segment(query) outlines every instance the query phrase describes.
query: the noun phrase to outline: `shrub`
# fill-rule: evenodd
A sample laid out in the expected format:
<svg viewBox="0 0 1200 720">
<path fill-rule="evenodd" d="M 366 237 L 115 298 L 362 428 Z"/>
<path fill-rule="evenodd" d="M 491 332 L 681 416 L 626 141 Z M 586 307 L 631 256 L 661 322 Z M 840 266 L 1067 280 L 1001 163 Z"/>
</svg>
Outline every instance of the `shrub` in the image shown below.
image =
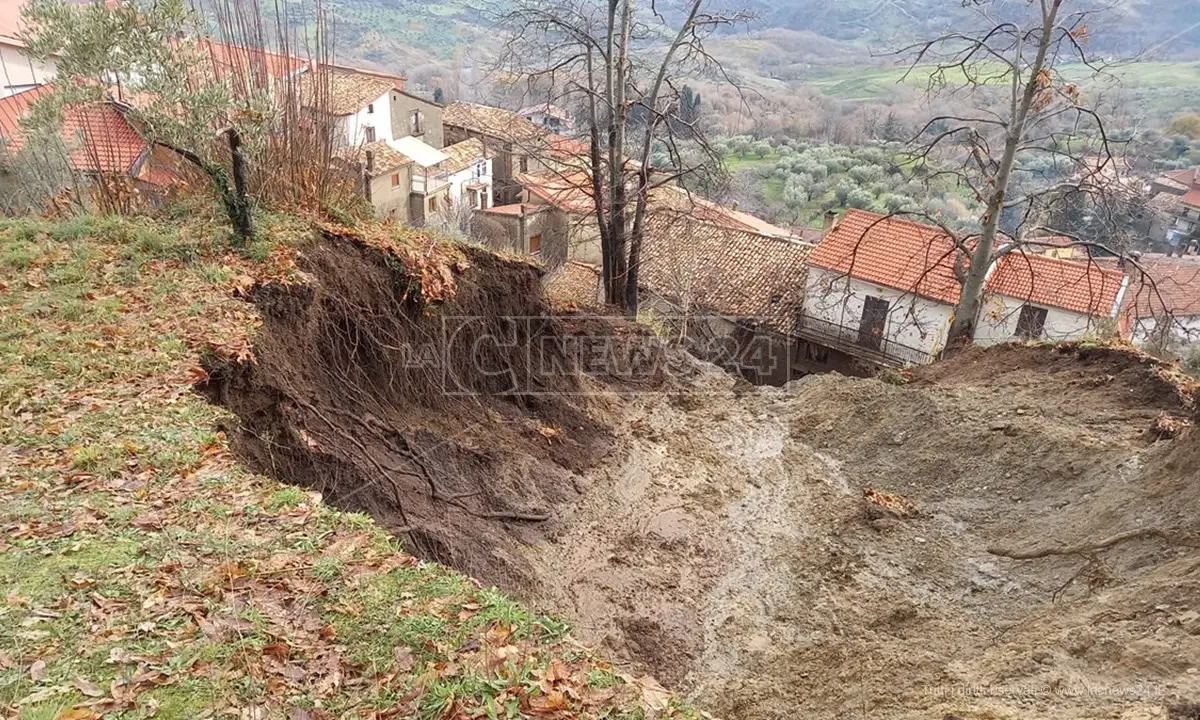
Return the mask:
<svg viewBox="0 0 1200 720">
<path fill-rule="evenodd" d="M 870 209 L 874 203 L 874 198 L 869 192 L 861 188 L 857 188 L 848 192 L 845 204 L 848 207 L 862 209 Z"/>
</svg>

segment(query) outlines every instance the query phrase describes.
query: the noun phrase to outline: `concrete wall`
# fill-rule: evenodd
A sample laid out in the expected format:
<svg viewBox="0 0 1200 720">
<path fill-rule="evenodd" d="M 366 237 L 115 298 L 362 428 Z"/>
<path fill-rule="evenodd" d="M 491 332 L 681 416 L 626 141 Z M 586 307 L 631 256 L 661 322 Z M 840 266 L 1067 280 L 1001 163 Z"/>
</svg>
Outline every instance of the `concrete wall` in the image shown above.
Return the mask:
<svg viewBox="0 0 1200 720">
<path fill-rule="evenodd" d="M 410 211 L 409 204 L 411 188 L 411 173 L 412 165 L 406 165 L 374 178 L 371 182 L 371 193 L 372 203 L 378 216 L 382 218 L 390 218 L 405 224 L 410 224 Z M 399 185 L 393 185 L 392 181 L 393 175 L 398 175 Z"/>
<path fill-rule="evenodd" d="M 1017 326 L 1021 309 L 1027 301 L 1002 295 L 989 295 L 985 297 L 976 332 L 975 342 L 983 346 L 1022 339 L 1017 336 Z M 1115 320 L 1091 316 L 1058 308 L 1035 305 L 1047 309 L 1044 333 L 1040 339 L 1055 341 L 1077 339 L 1086 335 L 1116 331 Z"/>
<path fill-rule="evenodd" d="M 34 86 L 46 83 L 54 78 L 56 69 L 53 63 L 45 63 L 28 58 L 20 47 L 0 43 L 0 97 L 6 97 Z"/>
<path fill-rule="evenodd" d="M 440 149 L 446 146 L 442 118 L 442 106 L 425 99 L 399 91 L 392 91 L 390 95 L 391 121 L 391 130 L 393 137 L 397 139 L 413 135 L 432 147 Z M 414 135 L 412 131 L 412 114 L 416 110 L 422 114 L 422 132 Z"/>
<path fill-rule="evenodd" d="M 934 355 L 940 352 L 944 346 L 953 312 L 953 306 L 849 277 L 841 273 L 810 265 L 805 296 L 805 314 L 838 325 L 855 330 L 859 327 L 866 297 L 879 297 L 890 304 L 884 335 L 887 340 Z"/>
</svg>

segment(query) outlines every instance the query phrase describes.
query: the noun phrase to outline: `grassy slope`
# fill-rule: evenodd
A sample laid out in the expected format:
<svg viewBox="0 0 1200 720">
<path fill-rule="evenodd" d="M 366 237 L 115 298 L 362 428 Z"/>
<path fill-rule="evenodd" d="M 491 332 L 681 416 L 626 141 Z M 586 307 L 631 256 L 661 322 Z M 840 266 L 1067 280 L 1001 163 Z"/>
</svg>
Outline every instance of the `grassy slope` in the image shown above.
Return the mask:
<svg viewBox="0 0 1200 720">
<path fill-rule="evenodd" d="M 8 596 L 0 605 L 0 717 L 86 719 L 100 717 L 381 717 L 643 717 L 655 710 L 682 714 L 657 686 L 618 675 L 571 640 L 563 623 L 535 615 L 495 590 L 480 588 L 458 573 L 413 559 L 365 516 L 330 510 L 313 495 L 248 473 L 232 460 L 217 424 L 230 418 L 192 393 L 197 354 L 219 346 L 221 352 L 246 352 L 256 317 L 231 291 L 255 276 L 288 277 L 294 250 L 310 233 L 295 222 L 274 226 L 268 234 L 278 245 L 259 244 L 247 255 L 227 253 L 206 224 L 190 220 L 182 229 L 150 220 L 85 219 L 57 224 L 23 220 L 0 222 L 0 502 L 0 584 Z"/>
</svg>

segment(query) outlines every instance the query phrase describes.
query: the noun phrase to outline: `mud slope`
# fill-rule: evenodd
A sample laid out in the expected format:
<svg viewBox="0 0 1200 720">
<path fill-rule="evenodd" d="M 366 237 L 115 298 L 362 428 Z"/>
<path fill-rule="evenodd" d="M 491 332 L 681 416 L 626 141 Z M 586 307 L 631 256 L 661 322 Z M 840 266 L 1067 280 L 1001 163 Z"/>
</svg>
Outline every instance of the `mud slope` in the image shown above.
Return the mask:
<svg viewBox="0 0 1200 720">
<path fill-rule="evenodd" d="M 1163 413 L 1180 418 L 1195 412 L 1191 398 L 1155 365 L 1126 352 L 1094 348 L 996 348 L 927 369 L 905 386 L 834 376 L 809 377 L 782 390 L 750 388 L 710 367 L 689 367 L 668 385 L 651 371 L 637 384 L 581 373 L 577 354 L 564 351 L 549 377 L 529 367 L 529 354 L 515 350 L 603 332 L 645 346 L 631 329 L 560 319 L 512 328 L 503 317 L 542 315 L 534 268 L 479 253 L 445 261 L 455 297 L 435 305 L 413 295 L 408 277 L 428 277 L 378 248 L 331 236 L 306 253 L 307 285 L 260 287 L 253 296 L 264 317 L 254 364 L 215 363 L 207 392 L 241 416 L 237 448 L 251 463 L 286 480 L 322 489 L 335 503 L 371 511 L 427 557 L 454 565 L 575 622 L 577 634 L 693 696 L 726 718 L 1187 718 L 1184 705 L 1200 701 L 1200 441 L 1195 433 L 1161 441 L 1149 430 Z M 455 344 L 433 330 L 464 314 L 482 319 L 467 334 L 472 352 L 442 358 L 469 393 L 445 394 L 398 349 L 426 341 Z M 904 495 L 915 511 L 892 515 L 863 499 L 867 488 Z M 477 340 L 499 334 L 516 342 L 492 346 Z"/>
<path fill-rule="evenodd" d="M 510 548 L 556 532 L 553 509 L 581 497 L 576 471 L 596 463 L 612 446 L 612 433 L 572 399 L 582 393 L 567 326 L 545 320 L 548 311 L 540 295 L 540 271 L 528 263 L 504 260 L 489 252 L 433 242 L 413 247 L 385 238 L 372 241 L 326 233 L 300 255 L 305 281 L 260 283 L 248 294 L 263 318 L 252 360 L 209 358 L 209 379 L 197 388 L 210 399 L 233 410 L 242 420 L 233 438 L 234 449 L 253 467 L 287 482 L 319 490 L 336 506 L 369 512 L 397 533 L 416 553 L 510 588 L 526 581 L 524 562 L 514 562 Z M 649 373 L 646 387 L 659 386 Z M 626 333 L 637 347 L 637 333 Z M 536 360 L 527 348 L 539 348 Z"/>
</svg>

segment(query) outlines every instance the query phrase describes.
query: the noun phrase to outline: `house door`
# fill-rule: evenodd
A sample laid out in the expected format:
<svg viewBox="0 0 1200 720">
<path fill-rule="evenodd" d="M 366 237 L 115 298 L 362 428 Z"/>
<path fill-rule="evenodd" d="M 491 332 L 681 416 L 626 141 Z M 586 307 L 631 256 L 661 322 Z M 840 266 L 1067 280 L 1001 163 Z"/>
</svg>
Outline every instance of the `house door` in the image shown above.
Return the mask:
<svg viewBox="0 0 1200 720">
<path fill-rule="evenodd" d="M 881 347 L 887 317 L 890 305 L 887 301 L 876 297 L 866 297 L 859 326 L 859 344 L 877 350 Z"/>
</svg>

